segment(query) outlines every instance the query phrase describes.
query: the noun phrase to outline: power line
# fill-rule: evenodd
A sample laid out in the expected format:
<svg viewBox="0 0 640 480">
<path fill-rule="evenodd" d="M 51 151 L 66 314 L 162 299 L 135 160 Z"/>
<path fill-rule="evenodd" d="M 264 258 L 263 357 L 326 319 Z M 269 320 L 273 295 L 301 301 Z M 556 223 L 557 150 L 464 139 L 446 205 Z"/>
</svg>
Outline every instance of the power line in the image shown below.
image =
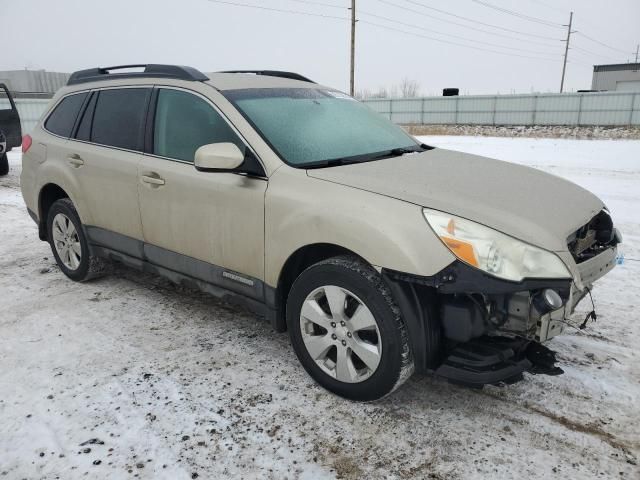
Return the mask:
<svg viewBox="0 0 640 480">
<path fill-rule="evenodd" d="M 557 27 L 567 25 L 562 25 L 535 17 L 532 17 L 524 14 L 490 4 L 490 3 L 480 0 L 471 0 L 474 2 L 499 11 L 516 16 L 517 17 L 544 24 L 545 25 Z M 616 51 L 629 55 L 631 52 L 614 47 L 595 38 L 589 36 L 579 31 L 574 32 L 593 42 L 610 49 Z M 558 11 L 561 11 L 539 0 L 530 0 L 539 4 L 544 5 L 548 8 L 551 8 Z"/>
<path fill-rule="evenodd" d="M 543 55 L 552 55 L 555 53 L 523 49 L 518 47 L 511 47 L 496 43 L 486 42 L 472 38 L 457 35 L 443 32 L 431 29 L 427 29 L 419 25 L 404 22 L 389 18 L 389 17 L 379 15 L 359 10 L 360 15 L 368 16 L 389 22 L 417 29 L 421 31 L 434 33 L 436 34 L 450 37 L 465 41 L 468 41 L 477 44 L 481 44 L 489 46 L 518 51 L 526 53 L 531 53 Z"/>
<path fill-rule="evenodd" d="M 578 62 L 574 60 L 568 60 L 567 63 L 573 65 L 577 65 L 589 68 L 590 69 L 594 68 L 592 62 L 591 64 L 580 62 Z"/>
<path fill-rule="evenodd" d="M 505 56 L 532 59 L 534 60 L 556 62 L 562 60 L 553 58 L 537 56 L 527 55 L 490 49 L 473 45 L 468 45 L 452 41 L 421 34 L 407 31 L 373 22 L 366 20 L 358 20 L 362 23 L 375 27 L 412 36 L 426 39 L 445 44 L 452 45 L 468 49 L 487 52 Z M 249 8 L 273 12 L 309 16 L 329 19 L 346 20 L 352 20 L 352 32 L 353 44 L 355 47 L 355 32 L 353 28 L 355 21 L 355 10 L 352 11 L 352 18 L 341 17 L 333 15 L 329 15 L 304 11 L 285 9 L 225 0 L 208 0 L 209 2 L 228 5 L 238 7 Z M 302 3 L 319 4 L 322 2 L 313 2 L 310 0 L 293 0 Z M 387 21 L 399 23 L 403 23 L 389 18 L 375 15 Z M 531 52 L 537 54 L 546 55 L 551 54 L 546 52 Z M 525 53 L 529 51 L 514 48 L 513 49 L 517 51 Z M 410 24 L 405 24 L 417 28 L 422 28 L 416 25 Z M 352 64 L 353 69 L 353 59 L 355 56 L 355 51 L 353 51 Z M 512 48 L 499 45 L 498 48 Z M 466 40 L 476 43 L 478 42 L 474 40 Z M 437 32 L 435 32 L 441 35 L 449 35 Z M 355 89 L 355 85 L 353 81 L 353 89 Z M 326 4 L 322 6 L 327 6 L 330 4 Z"/>
<path fill-rule="evenodd" d="M 222 0 L 206 0 L 209 2 L 213 3 L 229 5 L 239 7 L 258 9 L 268 11 L 291 14 L 308 16 L 325 18 L 329 19 L 350 20 L 346 17 L 342 17 L 331 15 L 294 10 L 276 8 L 274 7 L 267 7 L 260 5 L 249 4 Z"/>
<path fill-rule="evenodd" d="M 453 45 L 469 49 L 484 51 L 501 55 L 547 61 L 561 61 L 552 58 L 517 54 L 515 53 L 499 51 L 472 45 L 467 45 L 460 43 L 407 31 L 365 20 L 359 20 L 359 22 L 387 30 L 402 33 L 406 35 L 423 38 L 446 44 Z M 260 5 L 250 4 L 225 0 L 206 0 L 210 2 L 239 7 L 250 8 L 289 14 L 305 15 L 324 18 L 343 20 L 351 20 L 348 18 L 294 10 L 284 9 L 272 7 L 267 7 Z"/>
<path fill-rule="evenodd" d="M 326 7 L 339 9 L 343 10 L 347 10 L 348 8 L 344 6 L 328 3 L 320 2 L 309 0 L 288 0 L 288 1 L 305 4 L 317 6 L 322 6 Z"/>
<path fill-rule="evenodd" d="M 632 53 L 625 50 L 614 47 L 589 36 L 578 31 L 574 32 L 600 45 L 613 50 L 623 53 L 626 55 Z M 555 7 L 541 0 L 528 0 L 534 3 L 545 6 L 547 8 L 566 14 L 565 10 Z M 586 23 L 596 28 L 594 24 L 589 22 L 581 21 L 584 23 Z M 598 56 L 605 57 L 604 55 L 594 54 Z M 484 3 L 482 2 L 476 2 L 479 3 Z M 471 1 L 477 1 L 473 0 Z"/>
<path fill-rule="evenodd" d="M 617 50 L 623 53 L 628 54 L 630 53 L 625 50 L 621 49 L 618 49 L 607 44 L 605 44 L 599 41 L 600 40 L 593 39 L 595 42 L 612 49 Z M 586 24 L 592 28 L 598 30 L 596 29 L 601 29 L 601 26 L 597 25 L 596 24 L 589 21 L 585 21 L 585 20 L 581 18 L 581 22 Z"/>
<path fill-rule="evenodd" d="M 425 17 L 430 18 L 487 34 L 511 39 L 519 41 L 526 41 L 532 43 L 537 43 L 541 45 L 551 46 L 551 44 L 539 42 L 534 42 L 530 40 L 521 39 L 508 35 L 501 34 L 474 27 L 437 16 L 432 15 L 386 0 L 377 0 L 378 2 L 414 13 Z M 482 22 L 477 20 L 452 13 L 411 0 L 404 0 L 409 3 L 450 16 L 469 22 L 524 36 L 554 41 L 559 41 L 560 39 L 520 31 L 488 23 Z"/>
<path fill-rule="evenodd" d="M 530 1 L 537 4 L 542 5 L 552 10 L 554 10 L 563 14 L 565 14 L 568 12 L 567 11 L 556 7 L 549 4 L 540 0 L 528 0 Z"/>
<path fill-rule="evenodd" d="M 550 27 L 560 28 L 564 28 L 564 25 L 536 17 L 530 16 L 525 14 L 501 7 L 497 6 L 481 0 L 470 0 L 488 8 L 490 8 L 512 16 Z"/>
<path fill-rule="evenodd" d="M 616 48 L 609 45 L 587 35 L 579 31 L 575 32 L 581 36 L 587 39 L 600 45 L 608 48 L 625 54 L 626 55 L 633 54 L 631 52 Z"/>
<path fill-rule="evenodd" d="M 576 44 L 572 44 L 571 50 L 574 50 L 578 52 L 576 53 L 582 53 L 583 55 L 587 55 L 599 57 L 614 61 L 618 61 L 619 59 L 605 55 L 600 54 L 587 50 L 575 45 Z"/>
<path fill-rule="evenodd" d="M 359 20 L 359 23 L 370 25 L 380 28 L 401 33 L 408 35 L 427 39 L 446 44 L 453 45 L 476 50 L 489 52 L 507 56 L 511 56 L 545 61 L 562 61 L 560 58 L 556 59 L 523 55 L 507 52 L 503 52 L 476 46 L 466 45 L 460 43 L 420 34 L 403 30 L 385 25 L 380 24 L 366 20 Z"/>
</svg>

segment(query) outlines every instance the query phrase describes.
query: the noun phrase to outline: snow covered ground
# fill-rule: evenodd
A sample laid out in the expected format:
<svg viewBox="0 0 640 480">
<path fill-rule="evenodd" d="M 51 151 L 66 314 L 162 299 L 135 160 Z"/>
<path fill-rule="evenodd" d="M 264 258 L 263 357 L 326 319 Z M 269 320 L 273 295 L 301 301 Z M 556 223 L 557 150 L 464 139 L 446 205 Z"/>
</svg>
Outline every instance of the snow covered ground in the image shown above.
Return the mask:
<svg viewBox="0 0 640 480">
<path fill-rule="evenodd" d="M 83 285 L 68 281 L 56 267 L 48 245 L 38 240 L 36 228 L 26 212 L 19 190 L 20 154 L 10 153 L 11 171 L 0 183 L 0 478 L 164 478 L 169 479 L 208 478 L 455 478 L 640 478 L 640 355 L 639 350 L 640 234 L 640 141 L 588 141 L 459 137 L 423 137 L 424 142 L 527 164 L 568 178 L 596 192 L 605 200 L 624 235 L 626 261 L 599 283 L 594 293 L 599 316 L 597 323 L 580 332 L 570 332 L 551 341 L 566 374 L 556 377 L 526 375 L 525 381 L 504 388 L 490 387 L 480 391 L 454 386 L 429 376 L 415 376 L 389 398 L 369 404 L 351 403 L 331 395 L 313 383 L 298 364 L 285 336 L 273 333 L 268 324 L 243 311 L 149 275 L 116 266 L 114 275 Z M 588 308 L 584 305 L 573 320 L 580 322 Z"/>
</svg>

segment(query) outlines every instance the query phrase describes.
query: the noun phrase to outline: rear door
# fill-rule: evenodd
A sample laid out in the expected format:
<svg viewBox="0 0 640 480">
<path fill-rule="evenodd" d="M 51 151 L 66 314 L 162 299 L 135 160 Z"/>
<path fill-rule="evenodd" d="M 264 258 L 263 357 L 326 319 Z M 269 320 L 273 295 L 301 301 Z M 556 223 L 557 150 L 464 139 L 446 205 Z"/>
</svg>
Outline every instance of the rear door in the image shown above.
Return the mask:
<svg viewBox="0 0 640 480">
<path fill-rule="evenodd" d="M 151 91 L 151 87 L 126 87 L 92 91 L 74 133 L 74 137 L 68 144 L 66 161 L 76 176 L 82 192 L 81 198 L 89 217 L 88 233 L 92 241 L 135 257 L 141 257 L 142 235 L 137 187 L 137 173 L 142 151 L 145 121 Z"/>
<path fill-rule="evenodd" d="M 145 255 L 152 263 L 253 296 L 261 297 L 260 284 L 254 279 L 263 279 L 264 267 L 264 197 L 267 186 L 267 179 L 232 173 L 198 172 L 193 165 L 195 151 L 202 145 L 221 142 L 233 142 L 245 153 L 249 147 L 229 122 L 210 101 L 197 93 L 181 89 L 160 87 L 154 96 L 155 102 L 151 110 L 156 116 L 149 131 L 148 152 L 140 164 L 138 186 L 145 243 Z M 232 271 L 251 278 L 241 278 Z"/>
<path fill-rule="evenodd" d="M 21 129 L 20 119 L 16 105 L 8 89 L 4 84 L 0 84 L 0 130 L 4 135 L 6 142 L 6 149 L 8 150 L 21 145 L 22 134 Z"/>
</svg>

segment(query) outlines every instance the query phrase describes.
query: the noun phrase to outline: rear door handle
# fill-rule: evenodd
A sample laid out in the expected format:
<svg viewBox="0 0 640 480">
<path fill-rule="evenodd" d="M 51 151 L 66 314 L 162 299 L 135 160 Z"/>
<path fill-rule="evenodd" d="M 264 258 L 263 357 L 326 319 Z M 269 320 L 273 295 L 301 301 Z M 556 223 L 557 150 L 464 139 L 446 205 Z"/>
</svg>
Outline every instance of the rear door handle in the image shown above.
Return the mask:
<svg viewBox="0 0 640 480">
<path fill-rule="evenodd" d="M 157 186 L 165 185 L 165 180 L 159 177 L 147 175 L 142 175 L 141 177 L 141 181 L 145 183 Z"/>
<path fill-rule="evenodd" d="M 67 160 L 70 165 L 76 168 L 78 168 L 84 165 L 84 160 L 77 154 L 71 154 L 67 156 Z"/>
</svg>

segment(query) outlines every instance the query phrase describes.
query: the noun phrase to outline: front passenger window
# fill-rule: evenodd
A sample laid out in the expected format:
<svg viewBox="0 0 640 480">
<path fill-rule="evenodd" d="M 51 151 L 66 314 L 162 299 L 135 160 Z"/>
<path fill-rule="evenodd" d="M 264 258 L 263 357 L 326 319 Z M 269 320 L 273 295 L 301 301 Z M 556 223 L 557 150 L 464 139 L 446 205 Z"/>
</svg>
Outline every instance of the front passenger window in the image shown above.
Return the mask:
<svg viewBox="0 0 640 480">
<path fill-rule="evenodd" d="M 213 107 L 200 97 L 183 91 L 170 89 L 159 89 L 155 115 L 154 134 L 154 154 L 164 157 L 186 161 L 193 162 L 196 150 L 203 145 L 214 143 L 227 142 L 236 144 L 244 154 L 246 147 L 229 125 Z"/>
</svg>

